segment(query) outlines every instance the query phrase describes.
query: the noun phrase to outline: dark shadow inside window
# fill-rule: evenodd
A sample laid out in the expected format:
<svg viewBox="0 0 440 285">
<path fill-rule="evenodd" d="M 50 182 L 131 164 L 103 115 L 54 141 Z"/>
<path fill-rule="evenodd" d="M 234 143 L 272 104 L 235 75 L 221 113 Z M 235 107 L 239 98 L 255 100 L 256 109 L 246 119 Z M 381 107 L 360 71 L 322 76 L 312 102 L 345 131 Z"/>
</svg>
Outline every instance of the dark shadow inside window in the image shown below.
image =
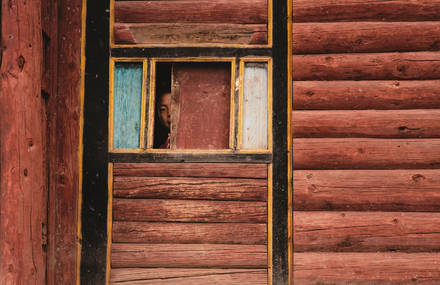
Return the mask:
<svg viewBox="0 0 440 285">
<path fill-rule="evenodd" d="M 169 149 L 169 136 L 170 130 L 169 125 L 163 117 L 163 115 L 161 119 L 161 109 L 165 108 L 160 104 L 167 100 L 164 97 L 171 93 L 171 75 L 172 63 L 156 63 L 156 80 L 155 84 L 156 88 L 155 93 L 155 102 L 154 135 L 154 139 L 153 148 L 158 148 Z M 168 113 L 172 112 L 169 108 Z"/>
</svg>

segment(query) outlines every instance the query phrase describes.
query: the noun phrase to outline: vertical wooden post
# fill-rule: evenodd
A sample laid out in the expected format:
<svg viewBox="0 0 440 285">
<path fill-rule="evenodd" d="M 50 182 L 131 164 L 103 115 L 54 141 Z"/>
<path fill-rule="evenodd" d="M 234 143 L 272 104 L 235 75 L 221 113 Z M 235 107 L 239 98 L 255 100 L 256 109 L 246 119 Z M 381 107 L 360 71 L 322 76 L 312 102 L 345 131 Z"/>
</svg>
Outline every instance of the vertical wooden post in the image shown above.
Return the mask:
<svg viewBox="0 0 440 285">
<path fill-rule="evenodd" d="M 1 37 L 0 104 L 0 284 L 45 284 L 45 260 L 43 250 L 43 231 L 46 208 L 44 199 L 47 186 L 44 167 L 44 150 L 43 127 L 44 119 L 43 108 L 44 100 L 41 95 L 42 36 L 41 27 L 41 1 L 37 0 L 32 1 L 20 0 L 10 1 L 2 0 L 1 5 Z"/>
</svg>

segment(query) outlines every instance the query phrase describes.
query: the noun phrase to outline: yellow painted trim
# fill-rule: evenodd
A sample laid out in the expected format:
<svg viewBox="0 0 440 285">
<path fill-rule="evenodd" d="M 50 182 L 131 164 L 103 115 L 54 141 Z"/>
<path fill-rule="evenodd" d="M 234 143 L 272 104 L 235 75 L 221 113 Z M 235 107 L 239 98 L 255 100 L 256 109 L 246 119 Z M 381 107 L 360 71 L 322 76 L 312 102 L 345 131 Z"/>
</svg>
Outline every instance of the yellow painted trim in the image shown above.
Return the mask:
<svg viewBox="0 0 440 285">
<path fill-rule="evenodd" d="M 156 62 L 153 58 L 151 61 L 150 59 L 150 69 L 149 102 L 148 123 L 148 140 L 147 149 L 152 149 L 154 140 L 154 122 L 156 109 L 155 106 L 155 92 L 156 70 Z"/>
<path fill-rule="evenodd" d="M 287 0 L 288 10 L 288 53 L 287 57 L 288 63 L 288 72 L 287 76 L 288 84 L 288 97 L 287 101 L 288 107 L 287 137 L 288 155 L 288 223 L 288 255 L 289 277 L 288 284 L 293 284 L 293 215 L 293 157 L 292 159 L 293 151 L 292 132 L 291 128 L 292 120 L 293 98 L 292 81 L 292 55 L 293 51 L 292 36 L 293 6 L 293 0 Z"/>
<path fill-rule="evenodd" d="M 114 1 L 116 0 L 110 0 L 110 15 L 109 36 L 110 34 L 109 41 L 109 47 L 111 48 L 114 42 L 114 26 L 115 18 L 114 5 Z"/>
<path fill-rule="evenodd" d="M 111 152 L 113 151 L 114 131 L 114 86 L 115 80 L 114 76 L 115 60 L 111 58 L 109 62 L 109 107 L 108 114 L 109 112 L 108 131 L 109 135 L 108 140 L 108 151 Z"/>
<path fill-rule="evenodd" d="M 272 216 L 273 208 L 273 168 L 272 164 L 268 164 L 268 197 L 267 214 L 268 222 L 267 229 L 268 237 L 267 235 L 268 241 L 268 257 L 267 255 L 268 261 L 268 285 L 272 285 L 273 279 L 272 281 L 273 269 L 273 214 Z"/>
<path fill-rule="evenodd" d="M 109 120 L 108 122 L 109 126 L 108 148 L 108 152 L 117 153 L 121 153 L 142 152 L 144 147 L 145 129 L 145 115 L 146 93 L 146 83 L 145 83 L 147 76 L 146 59 L 141 57 L 136 57 L 132 58 L 126 57 L 111 57 L 109 63 Z M 113 147 L 114 137 L 114 90 L 115 80 L 114 75 L 116 62 L 129 62 L 142 63 L 143 65 L 142 86 L 141 105 L 140 140 L 139 148 L 120 148 L 116 149 Z"/>
<path fill-rule="evenodd" d="M 208 57 L 175 57 L 171 58 L 167 57 L 160 57 L 152 58 L 152 59 L 155 63 L 160 62 L 233 62 L 235 59 L 235 57 L 218 57 L 210 56 Z"/>
<path fill-rule="evenodd" d="M 112 215 L 113 181 L 113 163 L 109 163 L 108 166 L 108 194 L 107 217 L 107 238 L 106 261 L 106 283 L 104 284 L 109 284 L 110 279 L 111 265 L 111 256 L 112 234 Z"/>
<path fill-rule="evenodd" d="M 267 63 L 268 85 L 267 83 L 268 91 L 268 102 L 267 125 L 267 139 L 268 147 L 267 151 L 271 152 L 273 148 L 272 143 L 272 111 L 272 89 L 273 91 L 272 84 L 273 72 L 272 57 L 244 57 L 240 59 L 239 80 L 240 84 L 239 95 L 239 106 L 238 123 L 237 144 L 237 148 L 241 151 L 249 152 L 262 151 L 262 149 L 242 149 L 242 142 L 243 136 L 242 132 L 243 124 L 243 118 L 244 84 L 244 73 L 245 63 L 252 62 L 260 62 Z"/>
<path fill-rule="evenodd" d="M 82 194 L 83 172 L 83 144 L 84 122 L 84 109 L 85 87 L 85 65 L 86 61 L 85 52 L 86 25 L 87 5 L 87 0 L 82 0 L 82 13 L 81 36 L 81 54 L 80 77 L 80 104 L 79 127 L 79 132 L 78 161 L 78 187 L 77 214 L 77 222 L 76 245 L 77 249 L 76 256 L 76 284 L 79 285 L 80 283 L 81 249 L 82 251 L 82 222 L 81 218 L 82 206 Z"/>
<path fill-rule="evenodd" d="M 272 47 L 273 41 L 273 0 L 268 0 L 267 4 L 268 10 L 268 25 L 267 34 L 268 46 L 271 47 Z"/>
<path fill-rule="evenodd" d="M 143 68 L 142 83 L 141 108 L 140 137 L 139 148 L 144 150 L 145 146 L 145 129 L 146 111 L 147 89 L 146 85 L 148 68 L 148 60 L 144 59 L 146 60 L 143 60 Z"/>
<path fill-rule="evenodd" d="M 229 148 L 232 149 L 234 148 L 235 120 L 235 83 L 236 77 L 235 79 L 236 68 L 236 64 L 235 57 L 231 62 L 231 83 L 230 89 L 231 87 L 230 98 L 230 122 L 229 143 Z"/>
</svg>

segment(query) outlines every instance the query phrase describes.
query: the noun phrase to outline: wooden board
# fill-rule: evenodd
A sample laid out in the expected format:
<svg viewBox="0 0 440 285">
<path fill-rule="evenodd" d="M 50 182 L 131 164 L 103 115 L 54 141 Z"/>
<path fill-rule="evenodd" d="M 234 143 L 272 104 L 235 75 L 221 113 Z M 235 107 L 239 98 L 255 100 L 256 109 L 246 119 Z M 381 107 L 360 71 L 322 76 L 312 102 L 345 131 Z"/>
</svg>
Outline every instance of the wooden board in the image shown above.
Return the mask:
<svg viewBox="0 0 440 285">
<path fill-rule="evenodd" d="M 267 179 L 267 164 L 251 164 L 235 163 L 233 164 L 227 163 L 148 163 L 114 163 L 114 176 L 118 176 L 165 177 L 194 177 L 217 178 L 250 178 Z"/>
<path fill-rule="evenodd" d="M 423 21 L 440 20 L 440 1 L 436 0 L 419 0 L 415 1 L 385 0 L 370 1 L 356 0 L 316 0 L 312 1 L 306 0 L 293 0 L 293 18 L 295 22 L 324 22 L 357 20 L 362 21 Z"/>
<path fill-rule="evenodd" d="M 345 110 L 380 109 L 386 110 L 395 109 L 425 109 L 440 108 L 440 80 L 405 80 L 394 81 L 293 81 L 293 108 L 296 110 L 323 110 L 328 109 Z"/>
<path fill-rule="evenodd" d="M 385 110 L 339 111 L 335 110 L 329 111 L 296 111 L 292 112 L 292 127 L 293 137 L 297 138 L 302 137 L 313 137 L 317 138 L 322 137 L 364 137 L 387 138 L 440 138 L 440 110 L 433 110 Z"/>
<path fill-rule="evenodd" d="M 213 269 L 207 268 L 201 269 L 171 268 L 173 269 L 161 268 L 114 268 L 111 272 L 111 278 L 112 284 L 119 284 L 125 282 L 130 282 L 130 284 L 162 284 L 179 285 L 188 284 L 195 285 L 218 284 L 223 284 L 262 285 L 266 285 L 268 276 L 266 269 Z"/>
<path fill-rule="evenodd" d="M 267 268 L 267 246 L 263 245 L 233 245 L 211 244 L 137 244 L 116 243 L 112 245 L 112 268 L 137 267 L 148 267 L 171 268 L 179 267 L 188 268 Z"/>
<path fill-rule="evenodd" d="M 188 243 L 196 244 L 200 243 L 219 244 L 258 244 L 262 245 L 267 244 L 267 224 L 235 223 L 191 223 L 135 222 L 113 222 L 113 230 L 112 239 L 114 243 Z"/>
<path fill-rule="evenodd" d="M 138 148 L 140 141 L 141 110 L 142 86 L 142 79 L 143 75 L 142 67 L 142 63 L 115 63 L 114 78 L 114 113 L 113 146 L 115 148 Z"/>
<path fill-rule="evenodd" d="M 440 50 L 440 25 L 436 22 L 422 21 L 424 22 L 350 22 L 328 23 L 293 23 L 293 53 L 298 54 L 323 53 L 377 52 L 408 51 L 415 51 Z"/>
<path fill-rule="evenodd" d="M 406 169 L 429 168 L 438 168 L 440 165 L 440 139 L 372 139 L 350 138 L 339 139 L 335 138 L 315 139 L 303 139 L 297 138 L 293 140 L 293 167 L 296 169 Z"/>
<path fill-rule="evenodd" d="M 267 64 L 258 63 L 244 63 L 243 87 L 242 126 L 242 143 L 241 147 L 244 149 L 267 149 L 268 145 L 268 75 Z"/>
<path fill-rule="evenodd" d="M 397 170 L 294 170 L 293 175 L 293 201 L 295 210 L 337 210 L 360 211 L 429 211 L 436 212 L 440 211 L 440 169 L 423 169 L 405 170 L 399 169 Z"/>
<path fill-rule="evenodd" d="M 197 178 L 153 177 L 124 177 L 116 176 L 114 179 L 113 189 L 114 197 L 123 198 L 145 198 L 168 199 L 185 199 L 218 200 L 255 201 L 267 201 L 267 181 L 262 179 L 243 179 L 221 178 Z"/>
<path fill-rule="evenodd" d="M 415 252 L 438 252 L 440 248 L 440 233 L 436 229 L 440 228 L 440 213 L 370 212 L 306 212 L 294 211 L 293 239 L 295 252 L 314 251 L 336 251 L 359 252 L 396 251 Z"/>
<path fill-rule="evenodd" d="M 440 253 L 295 253 L 293 257 L 293 281 L 297 284 L 352 284 L 359 285 L 382 284 L 390 285 L 393 284 L 436 284 L 440 282 Z"/>
<path fill-rule="evenodd" d="M 172 222 L 215 222 L 256 223 L 265 223 L 267 218 L 267 207 L 266 202 L 217 201 L 204 201 L 190 200 L 186 201 L 180 200 L 138 199 L 113 199 L 113 221 L 149 221 Z"/>
<path fill-rule="evenodd" d="M 115 24 L 114 29 L 114 35 L 115 43 L 122 44 L 176 44 L 180 45 L 189 44 L 213 44 L 217 43 L 240 44 L 263 44 L 267 43 L 267 29 L 266 25 L 256 24 L 225 24 L 175 23 L 143 24 L 132 23 L 128 24 L 124 23 Z"/>
<path fill-rule="evenodd" d="M 440 53 L 436 52 L 410 52 L 406 53 L 375 53 L 353 54 L 302 55 L 293 55 L 293 80 L 387 80 L 404 79 L 408 80 L 413 79 L 440 79 Z"/>
<path fill-rule="evenodd" d="M 129 1 L 125 2 L 115 1 L 115 23 L 129 23 L 218 23 L 263 24 L 267 24 L 267 0 L 233 0 L 181 0 L 177 1 Z"/>
<path fill-rule="evenodd" d="M 225 149 L 229 148 L 231 82 L 231 68 L 230 64 L 224 63 L 182 63 L 173 65 L 173 90 L 171 126 L 171 149 Z"/>
</svg>

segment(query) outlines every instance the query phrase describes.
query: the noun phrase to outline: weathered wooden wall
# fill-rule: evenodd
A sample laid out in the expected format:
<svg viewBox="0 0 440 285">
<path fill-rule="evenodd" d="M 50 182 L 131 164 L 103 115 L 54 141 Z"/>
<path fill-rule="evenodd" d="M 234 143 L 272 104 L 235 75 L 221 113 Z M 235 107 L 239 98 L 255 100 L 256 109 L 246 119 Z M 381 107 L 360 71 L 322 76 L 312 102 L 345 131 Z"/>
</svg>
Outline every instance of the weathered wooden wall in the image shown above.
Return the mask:
<svg viewBox="0 0 440 285">
<path fill-rule="evenodd" d="M 293 282 L 300 284 L 434 284 L 440 283 L 439 242 L 440 188 L 438 184 L 440 175 L 440 58 L 439 54 L 440 22 L 440 0 L 423 1 L 293 0 L 293 110 L 292 119 L 293 143 L 293 217 Z"/>
<path fill-rule="evenodd" d="M 0 203 L 0 284 L 76 284 L 77 212 L 79 159 L 78 161 L 80 105 L 80 85 L 82 1 L 44 1 L 1 1 L 1 38 L 0 147 L 0 166 L 1 172 Z"/>
<path fill-rule="evenodd" d="M 42 60 L 41 1 L 1 1 L 1 41 L 0 58 L 1 62 L 0 77 L 0 219 L 0 284 L 45 284 L 46 265 L 44 249 L 45 243 L 44 233 L 46 226 L 46 204 L 47 182 L 45 178 L 45 116 L 44 99 L 41 92 Z"/>
<path fill-rule="evenodd" d="M 139 164 L 115 163 L 113 172 L 112 234 L 110 283 L 127 282 L 134 284 L 267 284 L 267 196 L 268 190 L 266 164 L 173 164 L 165 163 Z"/>
</svg>

